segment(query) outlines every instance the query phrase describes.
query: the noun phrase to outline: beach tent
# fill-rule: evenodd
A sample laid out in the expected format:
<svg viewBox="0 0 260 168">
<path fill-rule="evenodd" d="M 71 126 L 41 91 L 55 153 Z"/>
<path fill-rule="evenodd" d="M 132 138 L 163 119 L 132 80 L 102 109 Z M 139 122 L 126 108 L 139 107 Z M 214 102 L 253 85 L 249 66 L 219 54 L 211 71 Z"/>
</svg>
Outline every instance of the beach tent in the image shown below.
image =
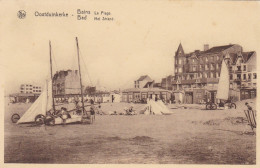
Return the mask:
<svg viewBox="0 0 260 168">
<path fill-rule="evenodd" d="M 151 100 L 148 101 L 146 107 L 145 106 L 146 110 L 144 113 L 144 114 L 149 115 L 151 114 L 156 115 L 170 114 L 174 113 L 170 111 L 161 100 L 157 101 L 155 101 L 151 99 Z"/>
<path fill-rule="evenodd" d="M 52 81 L 48 81 L 50 82 L 47 82 L 41 94 L 37 99 L 31 106 L 18 121 L 17 124 L 24 123 L 33 122 L 35 121 L 35 117 L 39 114 L 41 114 L 45 116 L 47 111 L 49 111 L 52 107 L 52 90 L 51 84 L 52 86 Z"/>
</svg>

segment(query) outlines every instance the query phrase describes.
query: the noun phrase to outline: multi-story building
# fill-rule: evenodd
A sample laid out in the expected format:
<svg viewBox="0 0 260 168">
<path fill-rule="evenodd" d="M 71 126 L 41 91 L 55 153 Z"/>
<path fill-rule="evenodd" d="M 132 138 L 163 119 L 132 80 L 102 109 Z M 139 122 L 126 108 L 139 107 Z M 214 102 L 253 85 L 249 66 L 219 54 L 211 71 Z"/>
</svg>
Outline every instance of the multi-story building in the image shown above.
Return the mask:
<svg viewBox="0 0 260 168">
<path fill-rule="evenodd" d="M 181 44 L 180 44 L 174 56 L 175 60 L 175 75 L 173 83 L 173 90 L 183 91 L 184 95 L 184 102 L 189 103 L 198 103 L 210 100 L 215 102 L 215 98 L 218 86 L 218 80 L 220 76 L 220 73 L 222 61 L 224 58 L 230 70 L 230 79 L 231 83 L 230 88 L 232 91 L 230 96 L 235 98 L 240 99 L 241 95 L 240 94 L 241 84 L 243 83 L 237 81 L 243 78 L 241 75 L 246 74 L 254 73 L 255 69 L 252 70 L 252 66 L 257 62 L 249 61 L 254 52 L 244 52 L 241 46 L 236 44 L 232 44 L 223 46 L 218 46 L 210 48 L 209 49 L 209 45 L 204 45 L 204 51 L 196 50 L 193 52 L 186 54 L 185 53 Z M 251 68 L 246 68 L 244 73 L 242 73 L 242 66 L 246 65 Z M 241 69 L 234 69 L 239 67 Z M 239 92 L 237 89 L 234 88 L 239 88 Z M 241 58 L 244 61 L 240 61 Z M 233 77 L 236 76 L 236 79 Z"/>
<path fill-rule="evenodd" d="M 53 77 L 53 93 L 56 97 L 58 96 L 73 95 L 77 95 L 81 93 L 80 83 L 80 79 L 79 74 L 77 70 L 69 70 L 65 71 L 61 71 L 55 73 Z"/>
<path fill-rule="evenodd" d="M 235 91 L 239 92 L 240 98 L 241 99 L 245 99 L 252 98 L 256 97 L 257 76 L 256 67 L 256 52 L 252 51 L 254 52 L 241 52 L 243 53 L 237 55 L 233 54 L 230 54 L 231 60 L 231 67 L 232 65 L 231 71 L 230 82 L 232 90 Z"/>
<path fill-rule="evenodd" d="M 20 87 L 20 93 L 27 93 L 40 94 L 42 90 L 42 87 L 40 86 L 38 86 L 30 84 L 21 84 Z"/>
</svg>

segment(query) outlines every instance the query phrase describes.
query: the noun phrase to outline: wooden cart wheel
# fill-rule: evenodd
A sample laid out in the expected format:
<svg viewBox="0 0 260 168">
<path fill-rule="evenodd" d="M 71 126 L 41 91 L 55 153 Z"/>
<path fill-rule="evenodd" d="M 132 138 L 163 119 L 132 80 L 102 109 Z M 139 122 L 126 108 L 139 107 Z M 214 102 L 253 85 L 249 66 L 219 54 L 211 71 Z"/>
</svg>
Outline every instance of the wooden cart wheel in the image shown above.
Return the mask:
<svg viewBox="0 0 260 168">
<path fill-rule="evenodd" d="M 236 109 L 236 104 L 235 103 L 231 103 L 230 105 L 230 109 Z"/>
<path fill-rule="evenodd" d="M 211 103 L 207 103 L 206 106 L 206 108 L 207 110 L 211 110 Z"/>
<path fill-rule="evenodd" d="M 44 115 L 40 114 L 36 116 L 35 119 L 35 123 L 36 125 L 40 125 L 45 124 L 45 119 L 46 117 Z"/>
<path fill-rule="evenodd" d="M 13 114 L 11 118 L 11 120 L 13 123 L 17 123 L 20 118 L 19 114 L 15 113 L 17 114 Z"/>
<path fill-rule="evenodd" d="M 216 110 L 217 109 L 217 105 L 214 103 L 212 103 L 211 106 L 211 110 Z"/>
</svg>

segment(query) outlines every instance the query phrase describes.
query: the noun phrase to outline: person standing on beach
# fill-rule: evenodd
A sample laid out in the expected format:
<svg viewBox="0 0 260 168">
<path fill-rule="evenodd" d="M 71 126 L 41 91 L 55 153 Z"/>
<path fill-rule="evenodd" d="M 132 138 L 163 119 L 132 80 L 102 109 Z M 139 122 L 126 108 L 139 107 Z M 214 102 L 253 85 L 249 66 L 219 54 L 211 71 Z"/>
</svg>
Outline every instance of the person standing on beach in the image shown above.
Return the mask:
<svg viewBox="0 0 260 168">
<path fill-rule="evenodd" d="M 91 104 L 90 110 L 91 116 L 91 123 L 93 123 L 95 118 L 95 109 L 94 102 L 92 99 Z"/>
</svg>

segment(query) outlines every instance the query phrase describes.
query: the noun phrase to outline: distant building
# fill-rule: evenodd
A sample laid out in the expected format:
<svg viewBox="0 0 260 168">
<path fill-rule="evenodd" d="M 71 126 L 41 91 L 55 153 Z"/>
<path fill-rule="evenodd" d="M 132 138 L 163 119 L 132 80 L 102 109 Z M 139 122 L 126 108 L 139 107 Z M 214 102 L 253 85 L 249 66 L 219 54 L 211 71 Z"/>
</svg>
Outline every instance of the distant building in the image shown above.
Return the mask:
<svg viewBox="0 0 260 168">
<path fill-rule="evenodd" d="M 172 97 L 171 91 L 159 88 L 129 88 L 131 89 L 126 89 L 122 91 L 122 101 L 125 102 L 146 102 L 148 97 L 149 98 L 156 100 L 154 99 L 159 99 L 164 100 L 168 102 L 171 100 L 171 95 Z"/>
<path fill-rule="evenodd" d="M 15 103 L 24 103 L 28 102 L 27 103 L 31 102 L 31 103 L 35 101 L 39 96 L 39 94 L 27 93 L 13 93 L 15 94 L 10 94 L 9 96 L 11 100 L 12 98 L 12 101 L 10 102 Z"/>
<path fill-rule="evenodd" d="M 60 71 L 55 73 L 53 77 L 53 93 L 56 97 L 63 96 L 78 95 L 81 93 L 80 80 L 78 70 L 67 70 L 65 71 Z"/>
<path fill-rule="evenodd" d="M 139 77 L 135 82 L 134 88 L 132 88 L 126 89 L 122 91 L 122 101 L 125 102 L 144 102 L 149 98 L 158 99 L 156 98 L 161 99 L 169 101 L 171 98 L 171 91 L 167 90 L 161 88 L 162 84 L 160 83 L 155 83 L 155 81 L 151 79 L 148 75 L 146 75 Z M 168 86 L 171 87 L 171 85 Z"/>
<path fill-rule="evenodd" d="M 21 84 L 20 87 L 20 93 L 27 93 L 40 94 L 42 91 L 42 87 L 40 86 L 38 86 L 30 84 Z"/>
</svg>

